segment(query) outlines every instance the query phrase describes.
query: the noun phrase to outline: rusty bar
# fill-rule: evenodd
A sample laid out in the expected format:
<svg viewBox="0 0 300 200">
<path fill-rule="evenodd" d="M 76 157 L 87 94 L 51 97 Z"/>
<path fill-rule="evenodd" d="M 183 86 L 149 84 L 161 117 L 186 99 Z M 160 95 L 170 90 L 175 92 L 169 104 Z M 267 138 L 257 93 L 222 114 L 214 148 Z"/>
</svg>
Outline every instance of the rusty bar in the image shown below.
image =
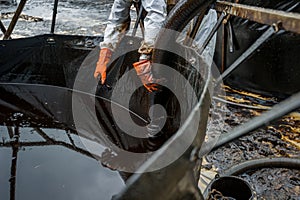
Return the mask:
<svg viewBox="0 0 300 200">
<path fill-rule="evenodd" d="M 191 39 L 195 39 L 195 37 L 198 31 L 202 21 L 204 17 L 205 13 L 203 12 L 202 14 L 201 12 L 199 16 L 198 16 L 194 26 L 191 32 L 190 37 Z"/>
<path fill-rule="evenodd" d="M 9 39 L 12 32 L 15 26 L 22 11 L 25 5 L 27 0 L 21 0 L 16 11 L 8 28 L 4 35 L 3 39 L 5 40 Z"/>
<path fill-rule="evenodd" d="M 215 9 L 220 12 L 224 11 L 228 14 L 246 19 L 257 22 L 262 24 L 266 24 L 271 26 L 276 25 L 274 26 L 279 26 L 279 28 L 288 31 L 300 34 L 300 14 L 291 12 L 286 12 L 278 10 L 270 9 L 259 7 L 240 4 L 221 1 L 217 1 Z"/>
<path fill-rule="evenodd" d="M 196 21 L 193 26 L 191 30 L 187 35 L 183 44 L 189 46 L 193 45 L 192 44 L 193 39 L 194 40 L 199 29 L 202 21 L 205 15 L 205 13 L 204 12 L 199 14 L 196 20 Z"/>
</svg>

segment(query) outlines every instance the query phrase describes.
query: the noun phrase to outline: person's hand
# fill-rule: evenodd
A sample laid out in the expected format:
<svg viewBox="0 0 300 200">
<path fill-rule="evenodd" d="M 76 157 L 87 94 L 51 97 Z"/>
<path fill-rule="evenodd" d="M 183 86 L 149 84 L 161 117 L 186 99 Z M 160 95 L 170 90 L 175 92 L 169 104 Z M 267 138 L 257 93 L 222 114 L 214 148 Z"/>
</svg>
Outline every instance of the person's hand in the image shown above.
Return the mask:
<svg viewBox="0 0 300 200">
<path fill-rule="evenodd" d="M 146 89 L 150 92 L 152 92 L 158 90 L 158 86 L 157 82 L 155 78 L 153 78 L 153 73 L 152 75 L 151 69 L 152 65 L 150 60 L 141 60 L 141 61 L 133 63 L 133 65 L 141 81 Z"/>
<path fill-rule="evenodd" d="M 97 80 L 101 75 L 101 84 L 104 84 L 106 79 L 106 74 L 107 66 L 110 60 L 112 53 L 112 51 L 110 49 L 106 48 L 102 48 L 100 51 L 98 62 L 97 61 L 96 68 L 94 74 L 94 76 Z"/>
</svg>

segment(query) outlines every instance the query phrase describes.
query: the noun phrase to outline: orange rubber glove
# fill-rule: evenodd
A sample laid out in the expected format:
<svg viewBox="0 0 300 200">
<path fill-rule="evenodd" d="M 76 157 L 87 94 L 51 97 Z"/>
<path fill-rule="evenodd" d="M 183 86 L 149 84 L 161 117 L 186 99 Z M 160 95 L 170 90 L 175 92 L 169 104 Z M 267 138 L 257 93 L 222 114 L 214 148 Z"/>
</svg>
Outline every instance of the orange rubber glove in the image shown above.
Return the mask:
<svg viewBox="0 0 300 200">
<path fill-rule="evenodd" d="M 104 48 L 100 50 L 99 59 L 96 65 L 96 70 L 95 68 L 94 76 L 96 79 L 100 77 L 98 76 L 101 75 L 101 83 L 104 84 L 106 79 L 106 74 L 107 66 L 109 62 L 112 55 L 112 51 L 111 50 L 107 48 Z"/>
<path fill-rule="evenodd" d="M 153 75 L 151 71 L 151 67 L 152 65 L 150 60 L 141 60 L 141 61 L 133 63 L 133 65 L 141 81 L 146 89 L 150 92 L 152 92 L 158 90 L 157 86 L 159 85 L 156 83 L 156 79 L 153 78 Z"/>
</svg>

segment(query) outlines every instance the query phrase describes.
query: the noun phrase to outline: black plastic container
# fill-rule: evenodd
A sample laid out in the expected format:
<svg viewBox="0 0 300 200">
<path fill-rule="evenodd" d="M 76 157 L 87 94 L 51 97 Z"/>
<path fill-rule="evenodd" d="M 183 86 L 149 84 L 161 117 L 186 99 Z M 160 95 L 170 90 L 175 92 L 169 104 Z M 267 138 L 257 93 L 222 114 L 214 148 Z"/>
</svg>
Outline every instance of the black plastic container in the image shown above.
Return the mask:
<svg viewBox="0 0 300 200">
<path fill-rule="evenodd" d="M 238 177 L 232 176 L 224 176 L 222 177 L 218 177 L 211 182 L 207 187 L 204 193 L 205 199 L 209 199 L 213 192 L 223 196 L 237 200 L 251 200 L 255 199 L 254 196 L 254 192 L 248 182 Z"/>
</svg>

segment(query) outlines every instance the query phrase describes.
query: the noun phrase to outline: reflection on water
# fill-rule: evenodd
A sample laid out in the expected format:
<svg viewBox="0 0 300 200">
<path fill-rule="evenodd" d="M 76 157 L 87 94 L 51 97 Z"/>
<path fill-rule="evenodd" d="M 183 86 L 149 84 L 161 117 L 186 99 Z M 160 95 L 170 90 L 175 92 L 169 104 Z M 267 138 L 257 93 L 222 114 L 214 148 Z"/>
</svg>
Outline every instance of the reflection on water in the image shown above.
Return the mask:
<svg viewBox="0 0 300 200">
<path fill-rule="evenodd" d="M 118 193 L 125 184 L 118 172 L 105 168 L 84 149 L 83 145 L 79 145 L 80 141 L 78 136 L 62 130 L 54 129 L 44 129 L 1 126 L 0 131 L 0 136 L 1 140 L 0 147 L 0 155 L 1 159 L 0 168 L 0 189 L 1 199 L 110 199 L 113 195 Z"/>
</svg>

